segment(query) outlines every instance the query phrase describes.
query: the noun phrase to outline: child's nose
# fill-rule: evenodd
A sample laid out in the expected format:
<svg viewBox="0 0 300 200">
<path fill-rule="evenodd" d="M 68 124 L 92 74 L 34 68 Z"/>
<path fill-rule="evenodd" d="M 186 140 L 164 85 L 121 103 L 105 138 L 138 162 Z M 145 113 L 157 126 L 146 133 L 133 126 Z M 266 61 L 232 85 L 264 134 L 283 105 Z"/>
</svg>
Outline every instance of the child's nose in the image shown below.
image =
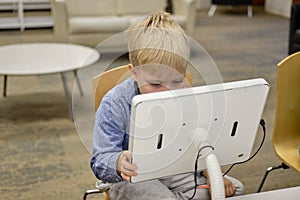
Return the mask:
<svg viewBox="0 0 300 200">
<path fill-rule="evenodd" d="M 162 87 L 161 86 L 159 90 L 162 91 L 167 91 L 172 89 L 166 84 L 163 84 Z"/>
</svg>

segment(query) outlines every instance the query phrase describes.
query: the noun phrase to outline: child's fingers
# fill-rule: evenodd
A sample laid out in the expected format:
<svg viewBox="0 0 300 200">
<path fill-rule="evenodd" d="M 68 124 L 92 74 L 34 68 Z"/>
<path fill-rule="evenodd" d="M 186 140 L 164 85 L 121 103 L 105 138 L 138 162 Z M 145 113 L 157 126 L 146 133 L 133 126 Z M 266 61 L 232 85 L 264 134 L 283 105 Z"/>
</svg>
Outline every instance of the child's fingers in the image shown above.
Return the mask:
<svg viewBox="0 0 300 200">
<path fill-rule="evenodd" d="M 236 190 L 236 189 L 233 183 L 227 179 L 224 179 L 225 191 L 225 196 L 228 197 L 233 196 Z"/>
<path fill-rule="evenodd" d="M 137 167 L 134 163 L 133 165 L 130 161 L 131 159 L 131 152 L 127 151 L 124 151 L 121 156 L 122 156 L 121 160 L 122 164 L 122 166 L 125 170 L 130 171 L 136 171 Z"/>
<path fill-rule="evenodd" d="M 124 180 L 125 180 L 129 181 L 131 176 L 137 176 L 136 170 L 135 172 L 136 167 L 128 163 L 126 163 L 122 166 L 121 175 Z"/>
<path fill-rule="evenodd" d="M 131 153 L 128 151 L 124 151 L 121 155 L 119 160 L 120 164 L 120 168 L 119 170 L 121 171 L 121 175 L 123 179 L 129 181 L 131 176 L 135 176 L 137 175 L 136 171 L 137 167 L 135 164 L 131 164 L 130 162 L 131 158 Z"/>
<path fill-rule="evenodd" d="M 131 152 L 127 151 L 124 151 L 123 150 L 122 155 L 125 159 L 125 160 L 129 162 L 131 159 Z"/>
</svg>

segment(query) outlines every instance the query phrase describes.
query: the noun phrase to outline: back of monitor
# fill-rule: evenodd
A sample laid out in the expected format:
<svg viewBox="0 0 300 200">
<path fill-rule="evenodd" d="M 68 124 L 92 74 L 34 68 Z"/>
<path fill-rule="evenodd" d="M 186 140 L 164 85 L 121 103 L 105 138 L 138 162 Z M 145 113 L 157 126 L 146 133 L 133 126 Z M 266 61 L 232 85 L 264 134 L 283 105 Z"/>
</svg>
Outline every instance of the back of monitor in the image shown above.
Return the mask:
<svg viewBox="0 0 300 200">
<path fill-rule="evenodd" d="M 213 85 L 195 87 L 176 90 L 148 94 L 138 95 L 133 99 L 132 106 L 129 149 L 132 153 L 132 162 L 137 164 L 138 168 L 137 172 L 138 176 L 132 177 L 130 182 L 136 182 L 179 174 L 190 172 L 194 172 L 194 165 L 197 154 L 200 148 L 207 145 L 214 148 L 213 152 L 217 157 L 221 166 L 243 161 L 250 157 L 260 119 L 264 108 L 269 88 L 268 83 L 263 79 L 253 79 Z M 204 151 L 198 162 L 198 170 L 206 169 L 204 158 L 210 151 Z"/>
</svg>

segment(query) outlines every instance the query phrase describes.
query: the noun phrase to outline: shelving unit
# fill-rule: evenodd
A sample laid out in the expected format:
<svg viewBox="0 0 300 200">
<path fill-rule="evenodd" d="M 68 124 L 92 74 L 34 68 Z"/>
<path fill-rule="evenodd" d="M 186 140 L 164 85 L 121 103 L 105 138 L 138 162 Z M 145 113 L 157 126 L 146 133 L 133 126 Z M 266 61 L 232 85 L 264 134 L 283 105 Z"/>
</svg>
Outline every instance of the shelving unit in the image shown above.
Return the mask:
<svg viewBox="0 0 300 200">
<path fill-rule="evenodd" d="M 50 0 L 0 0 L 0 10 L 4 10 L 13 12 L 11 17 L 0 17 L 0 29 L 13 29 L 18 28 L 22 31 L 23 31 L 27 28 L 37 28 L 52 27 L 53 25 L 53 20 L 51 15 L 49 16 L 26 16 L 25 12 L 31 10 L 51 10 L 51 5 Z"/>
<path fill-rule="evenodd" d="M 18 0 L 0 0 L 0 11 L 3 10 L 17 10 L 18 4 L 17 6 Z"/>
<path fill-rule="evenodd" d="M 21 24 L 19 19 L 20 17 L 18 12 L 19 0 L 0 0 L 0 10 L 3 11 L 12 11 L 14 16 L 15 17 L 1 17 L 0 20 L 0 29 L 14 28 L 18 28 L 21 27 Z"/>
</svg>

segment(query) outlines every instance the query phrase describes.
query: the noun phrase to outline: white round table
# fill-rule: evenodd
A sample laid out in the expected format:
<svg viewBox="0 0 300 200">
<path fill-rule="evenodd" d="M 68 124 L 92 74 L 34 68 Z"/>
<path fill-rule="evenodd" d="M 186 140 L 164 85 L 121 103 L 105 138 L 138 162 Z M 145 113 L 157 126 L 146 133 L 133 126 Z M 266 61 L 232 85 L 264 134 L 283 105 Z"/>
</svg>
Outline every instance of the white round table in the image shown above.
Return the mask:
<svg viewBox="0 0 300 200">
<path fill-rule="evenodd" d="M 70 92 L 67 86 L 66 72 L 73 71 L 75 75 L 78 86 L 81 93 L 82 91 L 77 75 L 77 70 L 80 68 L 86 67 L 96 62 L 100 58 L 99 52 L 91 48 L 79 45 L 64 43 L 25 43 L 21 44 L 17 44 L 0 46 L 0 75 L 4 75 L 4 83 L 3 96 L 6 96 L 7 76 L 42 75 L 60 73 L 62 78 L 63 85 L 70 114 L 71 119 L 73 119 L 72 108 L 72 101 Z"/>
</svg>

